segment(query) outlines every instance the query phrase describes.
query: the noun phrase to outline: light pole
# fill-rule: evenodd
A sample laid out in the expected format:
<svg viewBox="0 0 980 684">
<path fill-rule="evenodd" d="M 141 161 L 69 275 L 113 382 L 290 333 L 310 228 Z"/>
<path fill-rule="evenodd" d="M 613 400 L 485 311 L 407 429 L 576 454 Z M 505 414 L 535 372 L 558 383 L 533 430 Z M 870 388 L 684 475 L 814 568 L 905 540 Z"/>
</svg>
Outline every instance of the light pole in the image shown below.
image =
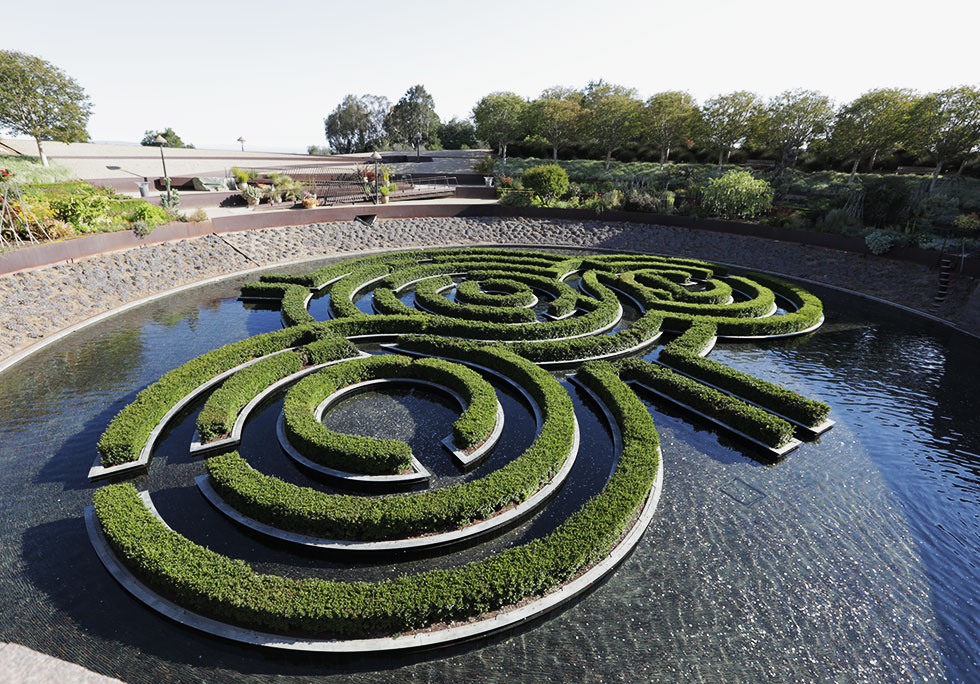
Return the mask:
<svg viewBox="0 0 980 684">
<path fill-rule="evenodd" d="M 374 203 L 376 206 L 379 202 L 379 182 L 378 177 L 379 167 L 379 163 L 382 157 L 376 149 L 369 157 L 374 161 Z"/>
<path fill-rule="evenodd" d="M 154 142 L 160 146 L 160 151 L 165 183 L 167 191 L 167 201 L 169 206 L 171 200 L 171 185 L 169 177 L 167 173 L 163 148 L 167 145 L 167 140 L 161 135 L 157 135 Z"/>
<path fill-rule="evenodd" d="M 246 141 L 244 137 L 240 137 L 236 140 L 240 143 L 241 147 L 241 151 L 244 152 L 244 142 Z"/>
</svg>

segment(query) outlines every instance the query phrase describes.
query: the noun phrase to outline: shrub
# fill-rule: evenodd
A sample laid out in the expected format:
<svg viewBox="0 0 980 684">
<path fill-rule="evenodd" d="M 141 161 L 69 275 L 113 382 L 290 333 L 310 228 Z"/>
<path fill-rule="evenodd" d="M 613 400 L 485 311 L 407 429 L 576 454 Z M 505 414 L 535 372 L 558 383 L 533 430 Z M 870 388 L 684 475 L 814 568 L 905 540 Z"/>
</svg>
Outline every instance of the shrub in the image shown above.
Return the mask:
<svg viewBox="0 0 980 684">
<path fill-rule="evenodd" d="M 714 337 L 715 325 L 708 323 L 695 323 L 685 333 L 663 348 L 658 360 L 686 374 L 711 384 L 809 427 L 815 427 L 824 421 L 831 408 L 825 403 L 808 399 L 790 390 L 741 372 L 706 358 L 701 358 L 700 353 Z"/>
<path fill-rule="evenodd" d="M 730 170 L 719 178 L 710 180 L 704 191 L 701 205 L 708 214 L 731 219 L 754 217 L 765 213 L 772 208 L 773 192 L 769 182 L 754 178 L 750 172 L 742 170 Z"/>
<path fill-rule="evenodd" d="M 102 466 L 111 466 L 138 460 L 141 451 L 153 429 L 174 405 L 198 386 L 212 379 L 217 375 L 247 361 L 314 339 L 314 329 L 310 327 L 297 326 L 278 331 L 258 335 L 204 354 L 170 371 L 138 394 L 135 399 L 115 416 L 101 436 L 98 445 Z"/>
<path fill-rule="evenodd" d="M 569 189 L 569 180 L 567 172 L 556 164 L 533 167 L 524 172 L 521 182 L 524 188 L 543 198 L 550 200 L 561 198 Z"/>
<path fill-rule="evenodd" d="M 252 517 L 285 529 L 335 539 L 394 539 L 453 529 L 483 519 L 508 506 L 525 500 L 551 479 L 568 457 L 572 445 L 574 414 L 570 398 L 550 373 L 506 350 L 479 344 L 440 339 L 418 343 L 417 350 L 472 362 L 499 370 L 523 387 L 540 407 L 543 420 L 538 436 L 523 454 L 506 465 L 481 478 L 444 488 L 406 495 L 375 498 L 334 495 L 296 486 L 252 470 L 236 453 L 210 458 L 208 466 L 214 485 L 230 505 Z"/>
<path fill-rule="evenodd" d="M 220 387 L 210 395 L 196 420 L 196 426 L 202 442 L 206 443 L 230 433 L 240 411 L 259 393 L 273 383 L 300 370 L 303 364 L 300 355 L 294 352 L 283 352 L 264 359 L 236 373 L 222 383 Z"/>
<path fill-rule="evenodd" d="M 188 217 L 189 222 L 203 222 L 208 220 L 208 216 L 206 211 L 202 208 L 196 208 Z"/>
<path fill-rule="evenodd" d="M 177 534 L 149 512 L 132 486 L 123 484 L 104 487 L 94 494 L 95 510 L 103 532 L 122 562 L 147 584 L 189 609 L 255 629 L 327 637 L 363 637 L 404 632 L 434 624 L 464 620 L 547 592 L 608 553 L 643 505 L 657 476 L 659 461 L 658 437 L 651 417 L 637 397 L 622 383 L 608 364 L 595 364 L 580 372 L 580 378 L 606 402 L 622 433 L 622 451 L 604 488 L 546 536 L 505 550 L 486 559 L 447 570 L 435 570 L 376 583 L 331 581 L 315 578 L 301 580 L 257 574 L 244 562 L 224 557 Z M 219 456 L 209 462 L 209 467 L 227 456 Z M 289 507 L 295 501 L 281 499 Z"/>
<path fill-rule="evenodd" d="M 165 211 L 159 207 L 152 205 L 147 202 L 139 202 L 125 218 L 132 223 L 142 221 L 156 225 L 167 221 L 168 217 Z"/>
<path fill-rule="evenodd" d="M 793 427 L 789 422 L 753 405 L 709 387 L 666 368 L 660 367 L 638 359 L 626 359 L 620 366 L 624 378 L 640 382 L 700 412 L 773 448 L 782 447 L 793 438 Z"/>
<path fill-rule="evenodd" d="M 980 218 L 977 213 L 971 213 L 967 214 L 960 214 L 953 219 L 952 225 L 958 229 L 970 231 L 977 231 L 980 227 Z"/>
<path fill-rule="evenodd" d="M 319 463 L 348 472 L 368 474 L 394 474 L 411 467 L 412 455 L 409 445 L 396 440 L 341 434 L 327 429 L 315 417 L 315 409 L 325 398 L 346 386 L 373 379 L 419 379 L 428 380 L 455 390 L 468 404 L 462 415 L 453 425 L 454 441 L 459 448 L 467 449 L 477 445 L 488 437 L 496 421 L 496 395 L 490 385 L 474 372 L 462 366 L 437 359 L 412 360 L 404 356 L 380 355 L 332 366 L 301 380 L 287 392 L 283 408 L 286 434 L 295 448 L 309 458 Z"/>
<path fill-rule="evenodd" d="M 898 244 L 901 240 L 901 236 L 895 234 L 882 231 L 875 231 L 865 236 L 865 241 L 872 254 L 879 255 L 885 254 Z"/>
<path fill-rule="evenodd" d="M 897 225 L 902 224 L 910 218 L 909 213 L 910 187 L 907 178 L 895 176 L 882 176 L 871 178 L 864 182 L 865 195 L 863 203 L 863 219 L 865 225 L 872 226 Z"/>
<path fill-rule="evenodd" d="M 138 220 L 132 223 L 132 228 L 133 232 L 138 238 L 142 239 L 148 237 L 153 230 L 150 224 L 144 220 Z"/>
</svg>

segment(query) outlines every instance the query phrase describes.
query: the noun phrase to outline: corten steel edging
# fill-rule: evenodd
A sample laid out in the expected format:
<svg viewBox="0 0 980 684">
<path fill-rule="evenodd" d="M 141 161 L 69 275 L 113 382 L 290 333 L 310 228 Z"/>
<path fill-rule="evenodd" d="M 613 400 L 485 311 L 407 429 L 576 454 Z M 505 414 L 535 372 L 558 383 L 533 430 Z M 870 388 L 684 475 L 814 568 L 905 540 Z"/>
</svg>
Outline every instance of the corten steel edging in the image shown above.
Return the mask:
<svg viewBox="0 0 980 684">
<path fill-rule="evenodd" d="M 868 255 L 869 251 L 863 240 L 834 234 L 777 228 L 752 224 L 634 212 L 610 211 L 599 214 L 586 210 L 510 207 L 497 204 L 461 204 L 401 204 L 375 205 L 367 203 L 305 210 L 262 211 L 216 218 L 207 222 L 170 224 L 156 228 L 148 239 L 140 240 L 128 231 L 90 235 L 72 240 L 24 248 L 0 256 L 0 275 L 115 250 L 202 236 L 206 234 L 352 220 L 358 215 L 373 214 L 383 219 L 404 218 L 440 218 L 463 217 L 532 218 L 596 221 L 612 221 L 651 226 L 671 226 L 809 245 Z M 914 248 L 898 248 L 880 258 L 936 267 L 943 255 L 937 252 Z M 974 277 L 980 277 L 980 258 L 968 257 L 959 265 L 959 257 L 953 257 L 957 272 Z"/>
</svg>

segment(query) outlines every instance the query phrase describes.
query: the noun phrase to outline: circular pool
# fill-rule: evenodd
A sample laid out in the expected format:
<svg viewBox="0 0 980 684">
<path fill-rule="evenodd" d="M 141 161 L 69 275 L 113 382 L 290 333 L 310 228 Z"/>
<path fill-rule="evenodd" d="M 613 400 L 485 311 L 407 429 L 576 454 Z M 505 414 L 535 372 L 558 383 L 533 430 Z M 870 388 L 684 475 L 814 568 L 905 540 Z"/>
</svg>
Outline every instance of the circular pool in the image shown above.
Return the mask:
<svg viewBox="0 0 980 684">
<path fill-rule="evenodd" d="M 970 681 L 977 677 L 980 646 L 980 614 L 973 591 L 979 577 L 980 419 L 975 398 L 977 340 L 886 305 L 808 284 L 824 302 L 825 323 L 814 333 L 784 340 L 720 341 L 709 358 L 831 404 L 835 427 L 773 465 L 761 462 L 743 443 L 642 392 L 661 438 L 665 483 L 657 515 L 630 557 L 606 581 L 556 614 L 495 637 L 439 651 L 387 657 L 278 654 L 230 642 L 176 625 L 134 600 L 105 572 L 86 535 L 82 513 L 97 486 L 86 477 L 100 436 L 113 415 L 165 372 L 209 350 L 281 327 L 279 309 L 237 301 L 242 279 L 232 279 L 146 304 L 70 335 L 0 374 L 0 495 L 4 509 L 1 637 L 133 683 L 169 681 L 307 681 L 318 676 L 362 682 L 380 668 L 395 680 L 677 681 L 701 678 L 706 681 Z M 173 529 L 220 553 L 248 561 L 257 571 L 287 576 L 366 580 L 459 566 L 548 533 L 599 490 L 616 456 L 600 407 L 557 370 L 574 406 L 582 437 L 581 454 L 561 491 L 542 512 L 487 542 L 404 560 L 364 560 L 355 564 L 320 553 L 299 551 L 249 532 L 214 511 L 193 483 L 205 464 L 187 451 L 194 432 L 194 406 L 178 415 L 161 436 L 147 473 L 134 478 Z M 428 463 L 439 486 L 478 478 L 522 452 L 534 438 L 535 415 L 514 389 L 494 383 L 507 419 L 507 436 L 486 461 L 464 474 L 438 463 L 439 442 L 458 415 L 458 406 L 438 392 L 390 387 L 356 395 L 339 403 L 327 422 L 342 430 L 384 414 L 399 431 L 376 436 L 403 439 Z M 256 408 L 242 432 L 243 453 L 256 468 L 302 485 L 311 479 L 278 455 L 275 426 L 284 399 L 280 393 Z M 324 302 L 313 299 L 309 309 L 316 317 Z M 311 263 L 293 269 L 302 273 L 323 264 Z"/>
</svg>

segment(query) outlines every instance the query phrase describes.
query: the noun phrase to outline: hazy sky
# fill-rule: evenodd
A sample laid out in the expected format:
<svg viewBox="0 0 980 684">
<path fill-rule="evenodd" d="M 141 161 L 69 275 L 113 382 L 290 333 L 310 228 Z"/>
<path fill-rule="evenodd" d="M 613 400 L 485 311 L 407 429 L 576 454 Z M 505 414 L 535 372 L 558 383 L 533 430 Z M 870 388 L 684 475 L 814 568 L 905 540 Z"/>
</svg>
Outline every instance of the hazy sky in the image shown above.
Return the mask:
<svg viewBox="0 0 980 684">
<path fill-rule="evenodd" d="M 980 85 L 980 2 L 973 0 L 892 1 L 859 0 L 808 2 L 757 0 L 630 1 L 534 0 L 355 2 L 186 1 L 144 2 L 49 0 L 43 3 L 7 2 L 0 17 L 0 47 L 32 53 L 61 67 L 87 90 L 95 108 L 88 128 L 94 141 L 138 141 L 146 129 L 172 126 L 183 139 L 201 147 L 234 146 L 239 135 L 247 138 L 246 149 L 302 151 L 310 144 L 326 145 L 322 121 L 347 93 L 385 95 L 395 103 L 412 84 L 422 83 L 433 96 L 441 119 L 468 115 L 478 99 L 491 91 L 510 90 L 531 98 L 550 85 L 582 86 L 598 78 L 636 88 L 644 97 L 663 90 L 686 89 L 700 101 L 719 93 L 748 88 L 766 97 L 797 87 L 820 90 L 842 103 L 874 87 L 899 86 L 928 91 L 967 83 Z"/>
</svg>

